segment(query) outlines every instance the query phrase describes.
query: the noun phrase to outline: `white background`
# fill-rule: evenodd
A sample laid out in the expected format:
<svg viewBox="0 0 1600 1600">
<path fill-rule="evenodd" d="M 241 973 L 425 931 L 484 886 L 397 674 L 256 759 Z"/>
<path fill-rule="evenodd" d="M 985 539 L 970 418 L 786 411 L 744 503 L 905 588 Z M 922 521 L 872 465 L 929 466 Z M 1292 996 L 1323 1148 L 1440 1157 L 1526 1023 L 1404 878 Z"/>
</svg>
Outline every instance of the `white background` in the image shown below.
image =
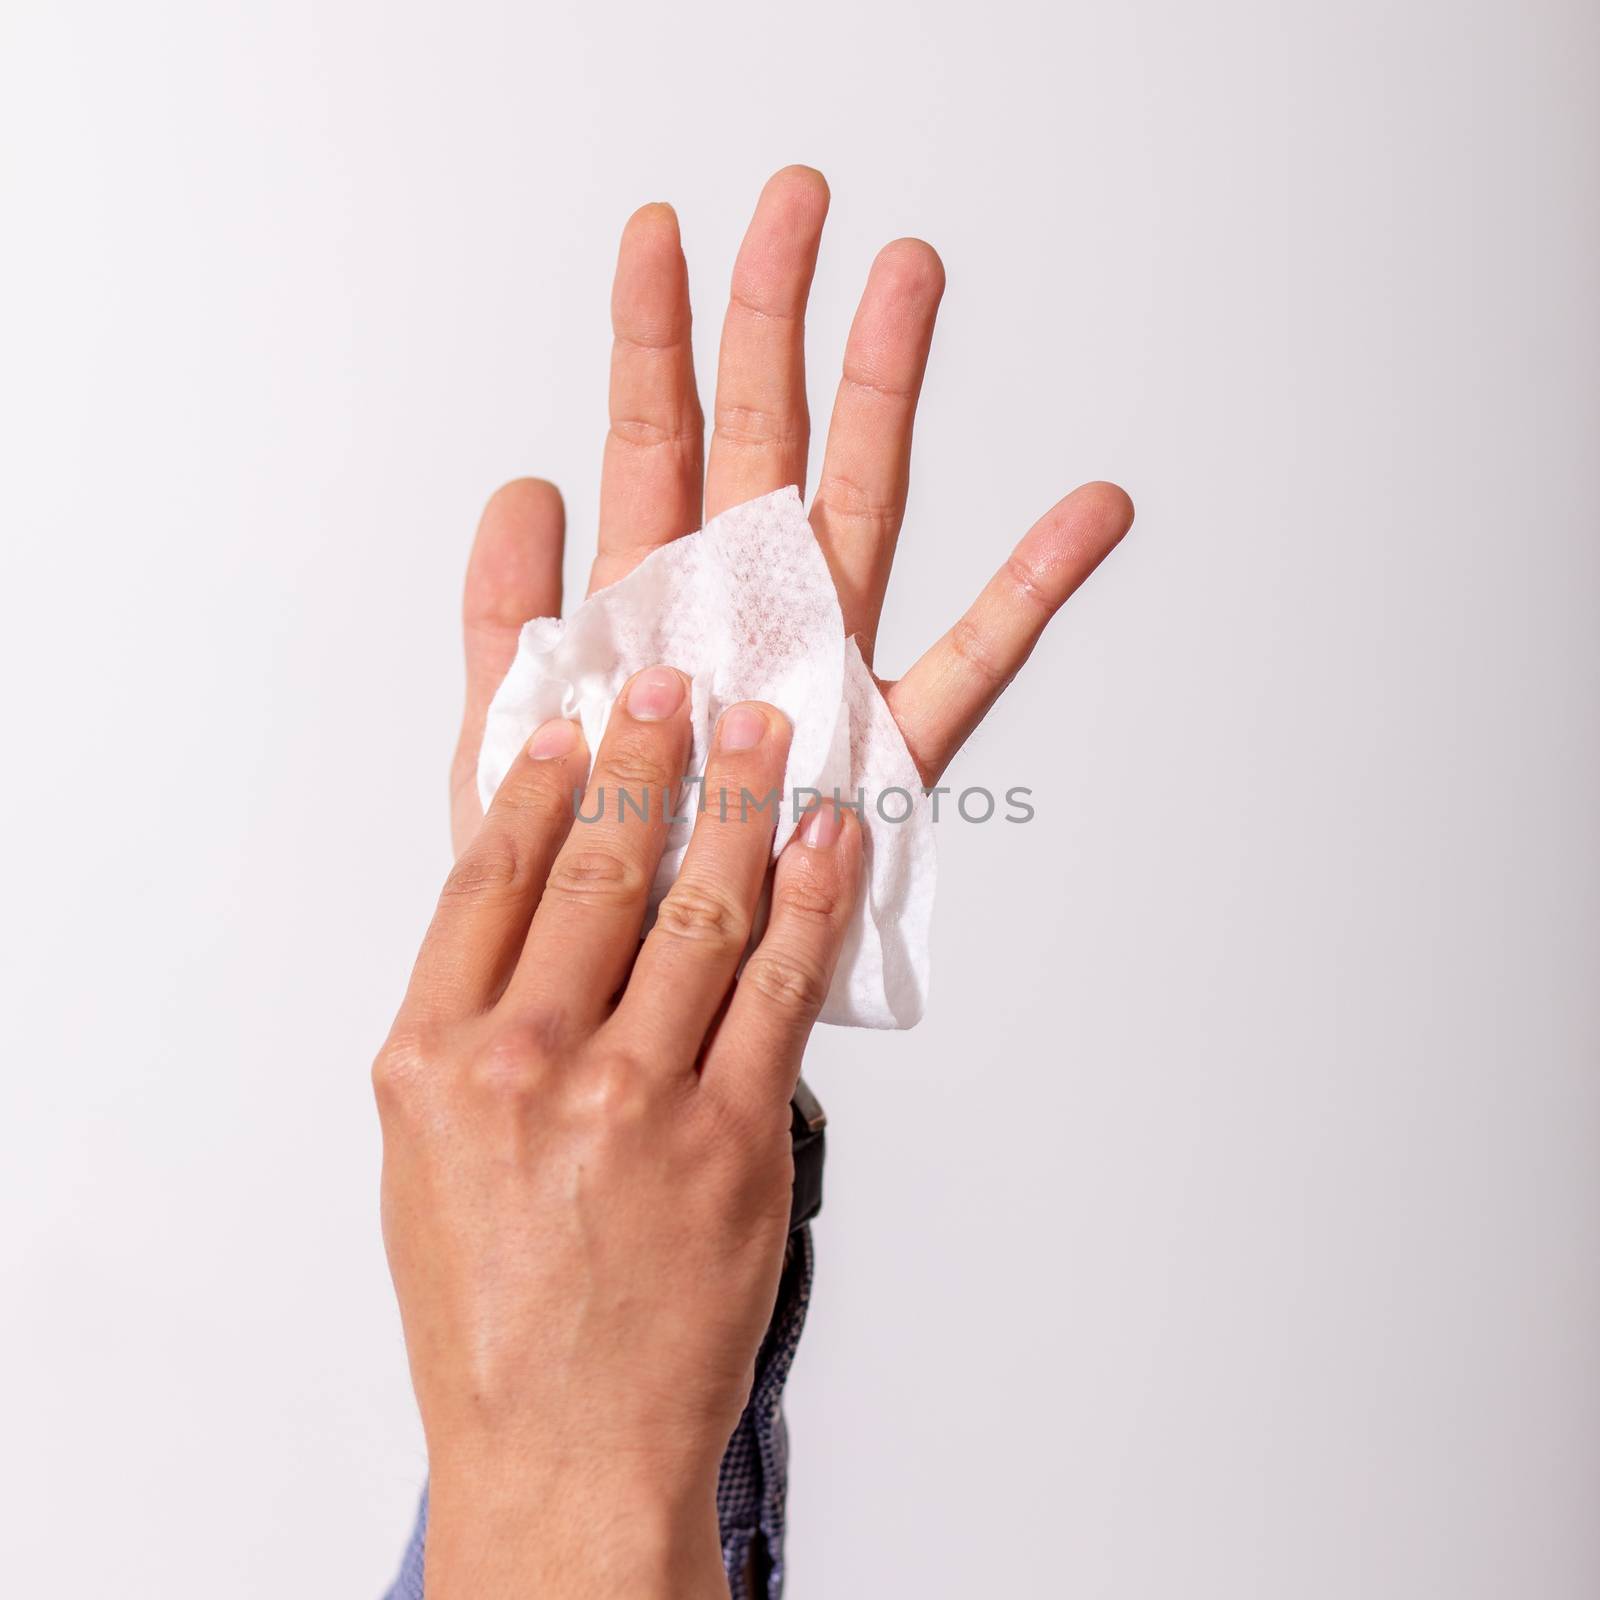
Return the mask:
<svg viewBox="0 0 1600 1600">
<path fill-rule="evenodd" d="M 931 5 L 65 4 L 8 0 L 0 28 L 4 817 L 0 1574 L 26 1596 L 375 1596 L 397 1561 L 424 1466 L 374 1214 L 378 1148 L 366 1077 L 446 860 L 443 775 L 460 694 L 454 607 L 475 513 L 497 482 L 528 471 L 557 479 L 570 508 L 569 583 L 588 566 L 603 425 L 609 275 L 621 221 L 647 198 L 681 209 L 707 384 L 733 250 L 763 177 L 791 160 L 820 165 L 835 190 L 811 319 L 813 412 L 825 417 L 853 302 L 878 244 L 914 232 L 941 249 L 951 280 L 919 425 L 915 488 L 879 662 L 893 672 L 948 623 L 1035 515 L 1085 477 L 1125 482 L 1140 520 L 956 768 L 958 781 L 1036 789 L 1035 826 L 945 827 L 932 1009 L 911 1035 L 823 1034 L 807 1069 L 833 1117 L 817 1299 L 793 1383 L 792 1596 L 1592 1597 L 1600 1584 L 1600 521 L 1598 12 L 1580 2 Z"/>
</svg>

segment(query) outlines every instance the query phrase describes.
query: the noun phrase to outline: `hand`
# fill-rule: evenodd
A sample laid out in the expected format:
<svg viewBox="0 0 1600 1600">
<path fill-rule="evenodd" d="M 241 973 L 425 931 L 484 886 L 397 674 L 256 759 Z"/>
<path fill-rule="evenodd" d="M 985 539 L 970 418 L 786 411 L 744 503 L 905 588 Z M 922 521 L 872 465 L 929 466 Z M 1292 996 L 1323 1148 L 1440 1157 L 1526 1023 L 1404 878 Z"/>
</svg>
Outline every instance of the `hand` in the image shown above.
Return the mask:
<svg viewBox="0 0 1600 1600">
<path fill-rule="evenodd" d="M 803 319 L 830 194 L 820 173 L 792 166 L 776 174 L 764 189 L 736 261 L 721 343 L 713 431 L 707 460 L 692 358 L 688 282 L 675 214 L 668 205 L 645 205 L 624 228 L 612 297 L 611 421 L 601 482 L 598 548 L 590 591 L 620 579 L 650 552 L 732 506 L 806 478 L 810 430 L 805 390 Z M 906 238 L 884 247 L 874 263 L 846 345 L 811 521 L 834 576 L 847 634 L 855 633 L 869 665 L 907 498 L 913 422 L 945 276 L 930 245 Z M 1042 515 L 965 614 L 898 682 L 879 684 L 926 783 L 932 784 L 1030 654 L 1049 619 L 1129 529 L 1134 512 L 1126 493 L 1112 484 L 1090 482 Z M 484 512 L 469 565 L 464 605 L 468 695 L 452 773 L 452 834 L 458 854 L 481 824 L 475 774 L 486 709 L 515 652 L 518 632 L 529 616 L 560 614 L 564 508 L 553 484 L 527 478 L 501 488 Z"/>
<path fill-rule="evenodd" d="M 639 934 L 666 827 L 662 796 L 676 797 L 690 745 L 687 679 L 656 667 L 631 680 L 609 721 L 580 812 L 571 803 L 590 765 L 579 726 L 559 720 L 536 731 L 450 875 L 374 1079 L 384 1131 L 383 1227 L 431 1462 L 431 1508 L 425 1567 L 428 1598 L 726 1596 L 714 1506 L 718 1463 L 750 1391 L 756 1354 L 775 1301 L 787 1232 L 792 1174 L 788 1105 L 809 1031 L 824 998 L 854 901 L 862 841 L 852 814 L 826 806 L 804 822 L 776 865 L 768 925 L 740 972 L 771 854 L 773 813 L 737 801 L 781 788 L 791 730 L 780 712 L 758 704 L 733 707 L 721 718 L 706 772 L 706 797 L 680 872 L 641 948 Z"/>
</svg>

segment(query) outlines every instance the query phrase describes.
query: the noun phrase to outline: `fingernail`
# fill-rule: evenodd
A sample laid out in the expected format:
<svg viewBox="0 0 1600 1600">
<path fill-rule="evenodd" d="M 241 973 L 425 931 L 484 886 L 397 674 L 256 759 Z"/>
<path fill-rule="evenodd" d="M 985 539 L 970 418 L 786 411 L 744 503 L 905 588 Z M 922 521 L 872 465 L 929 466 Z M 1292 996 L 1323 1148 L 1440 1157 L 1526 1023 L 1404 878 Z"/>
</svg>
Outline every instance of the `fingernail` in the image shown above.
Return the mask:
<svg viewBox="0 0 1600 1600">
<path fill-rule="evenodd" d="M 683 701 L 683 678 L 670 667 L 652 667 L 634 679 L 627 693 L 626 706 L 630 715 L 641 720 L 663 720 L 674 714 Z"/>
<path fill-rule="evenodd" d="M 565 719 L 555 719 L 545 723 L 538 728 L 528 743 L 528 753 L 531 759 L 540 760 L 561 757 L 571 753 L 576 745 L 577 729 L 574 723 Z"/>
<path fill-rule="evenodd" d="M 718 743 L 722 750 L 731 752 L 746 751 L 759 745 L 767 730 L 767 719 L 761 711 L 750 705 L 736 705 L 724 714 L 719 724 Z"/>
<path fill-rule="evenodd" d="M 806 847 L 815 849 L 831 847 L 838 838 L 842 823 L 840 810 L 833 802 L 827 802 L 814 809 L 806 821 L 802 831 L 802 841 Z"/>
</svg>

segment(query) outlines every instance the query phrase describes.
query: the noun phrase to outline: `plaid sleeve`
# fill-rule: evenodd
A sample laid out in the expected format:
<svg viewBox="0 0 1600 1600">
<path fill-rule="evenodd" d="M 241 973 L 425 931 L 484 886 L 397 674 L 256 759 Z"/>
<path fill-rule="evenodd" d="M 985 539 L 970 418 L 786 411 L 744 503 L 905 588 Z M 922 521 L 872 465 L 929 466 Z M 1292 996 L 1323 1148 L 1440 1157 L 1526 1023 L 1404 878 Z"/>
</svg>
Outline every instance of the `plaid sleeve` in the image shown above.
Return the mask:
<svg viewBox="0 0 1600 1600">
<path fill-rule="evenodd" d="M 751 1396 L 725 1451 L 719 1474 L 717 1505 L 724 1564 L 733 1600 L 777 1600 L 782 1593 L 787 1473 L 787 1437 L 781 1404 L 783 1390 L 801 1334 L 810 1297 L 814 1260 L 808 1225 L 791 1236 L 775 1312 L 758 1356 Z M 399 1572 L 384 1600 L 424 1600 L 423 1573 L 429 1496 L 425 1487 Z"/>
<path fill-rule="evenodd" d="M 787 1434 L 781 1405 L 783 1390 L 803 1328 L 810 1297 L 814 1260 L 809 1224 L 792 1235 L 773 1318 L 759 1353 L 751 1396 L 725 1452 L 720 1468 L 717 1501 L 724 1562 L 733 1600 L 777 1600 L 782 1593 L 787 1473 Z"/>
</svg>

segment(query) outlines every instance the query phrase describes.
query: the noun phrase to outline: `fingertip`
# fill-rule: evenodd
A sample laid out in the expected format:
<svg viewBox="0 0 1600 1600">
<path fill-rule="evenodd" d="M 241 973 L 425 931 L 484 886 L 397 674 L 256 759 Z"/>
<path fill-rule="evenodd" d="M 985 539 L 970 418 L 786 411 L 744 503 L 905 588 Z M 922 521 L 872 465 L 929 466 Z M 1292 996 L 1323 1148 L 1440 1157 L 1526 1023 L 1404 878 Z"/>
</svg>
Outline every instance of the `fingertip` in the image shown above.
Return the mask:
<svg viewBox="0 0 1600 1600">
<path fill-rule="evenodd" d="M 777 208 L 793 223 L 820 226 L 829 209 L 831 194 L 826 178 L 818 169 L 796 163 L 780 169 L 764 184 L 758 209 Z"/>
<path fill-rule="evenodd" d="M 545 722 L 537 728 L 527 744 L 527 755 L 534 761 L 564 759 L 578 753 L 583 744 L 582 726 L 572 719 L 556 718 Z"/>
<path fill-rule="evenodd" d="M 541 478 L 513 479 L 496 490 L 484 507 L 468 563 L 463 598 L 463 612 L 467 622 L 515 629 L 532 616 L 559 613 L 565 524 L 564 500 L 555 484 Z"/>
<path fill-rule="evenodd" d="M 1074 489 L 1040 518 L 1023 542 L 1041 546 L 1062 558 L 1078 559 L 1085 553 L 1096 552 L 1096 561 L 1116 545 L 1131 527 L 1134 506 L 1128 494 L 1114 483 L 1096 480 Z"/>
<path fill-rule="evenodd" d="M 649 303 L 659 298 L 664 287 L 672 301 L 687 293 L 686 267 L 677 215 L 671 206 L 663 202 L 652 202 L 635 211 L 624 226 L 619 246 L 613 293 L 613 315 L 633 309 L 632 301 Z"/>
<path fill-rule="evenodd" d="M 937 300 L 941 298 L 946 284 L 946 276 L 942 259 L 932 245 L 920 238 L 906 237 L 892 241 L 881 248 L 874 260 L 870 275 L 880 278 L 898 297 Z"/>
<path fill-rule="evenodd" d="M 854 806 L 841 806 L 839 810 L 839 829 L 836 845 L 841 865 L 847 883 L 853 879 L 859 865 L 863 836 L 860 812 Z"/>
<path fill-rule="evenodd" d="M 716 746 L 719 751 L 736 753 L 755 749 L 773 737 L 787 745 L 791 734 L 791 724 L 783 712 L 768 703 L 753 700 L 739 702 L 728 707 L 719 717 L 716 732 Z"/>
<path fill-rule="evenodd" d="M 851 854 L 852 860 L 859 858 L 863 845 L 863 829 L 860 811 L 852 807 L 843 809 L 841 836 L 841 842 Z"/>
<path fill-rule="evenodd" d="M 814 800 L 799 818 L 795 833 L 788 849 L 802 849 L 809 852 L 825 851 L 832 855 L 837 848 L 852 848 L 851 839 L 859 834 L 860 826 L 855 804 L 828 796 Z"/>
<path fill-rule="evenodd" d="M 769 189 L 781 185 L 805 191 L 826 201 L 832 195 L 826 177 L 819 169 L 804 163 L 793 163 L 785 166 L 773 174 L 765 187 Z"/>
<path fill-rule="evenodd" d="M 768 702 L 754 700 L 743 703 L 758 711 L 767 719 L 769 726 L 786 736 L 792 732 L 792 723 L 786 714 L 779 708 Z"/>
<path fill-rule="evenodd" d="M 633 676 L 623 690 L 619 702 L 631 717 L 638 721 L 655 722 L 670 719 L 689 704 L 692 691 L 692 682 L 688 675 L 668 665 L 658 665 L 643 670 Z"/>
<path fill-rule="evenodd" d="M 680 223 L 674 207 L 669 202 L 656 201 L 643 204 L 631 214 L 623 228 L 623 244 L 638 243 L 655 240 L 677 245 L 680 239 Z"/>
<path fill-rule="evenodd" d="M 1063 603 L 1123 538 L 1132 522 L 1133 506 L 1126 492 L 1113 483 L 1096 481 L 1078 487 L 1040 517 L 1016 548 L 1006 568 L 1012 581 L 1034 587 L 1053 609 Z"/>
<path fill-rule="evenodd" d="M 535 477 L 523 477 L 511 480 L 497 488 L 486 503 L 480 521 L 480 527 L 489 523 L 520 523 L 537 517 L 543 522 L 555 517 L 564 523 L 564 502 L 558 487 L 551 481 Z"/>
<path fill-rule="evenodd" d="M 691 327 L 687 269 L 676 214 L 670 206 L 658 201 L 640 208 L 628 219 L 620 242 L 611 295 L 611 317 L 614 334 L 633 344 L 661 348 L 686 342 Z"/>
<path fill-rule="evenodd" d="M 1135 506 L 1127 491 L 1116 483 L 1096 479 L 1074 491 L 1074 498 L 1081 497 L 1109 527 L 1115 527 L 1118 540 L 1130 530 L 1135 518 Z"/>
<path fill-rule="evenodd" d="M 810 889 L 818 906 L 830 908 L 830 921 L 840 924 L 847 920 L 855 905 L 863 859 L 863 836 L 860 815 L 853 804 L 837 804 L 830 797 L 804 814 L 778 864 L 790 896 Z"/>
</svg>

